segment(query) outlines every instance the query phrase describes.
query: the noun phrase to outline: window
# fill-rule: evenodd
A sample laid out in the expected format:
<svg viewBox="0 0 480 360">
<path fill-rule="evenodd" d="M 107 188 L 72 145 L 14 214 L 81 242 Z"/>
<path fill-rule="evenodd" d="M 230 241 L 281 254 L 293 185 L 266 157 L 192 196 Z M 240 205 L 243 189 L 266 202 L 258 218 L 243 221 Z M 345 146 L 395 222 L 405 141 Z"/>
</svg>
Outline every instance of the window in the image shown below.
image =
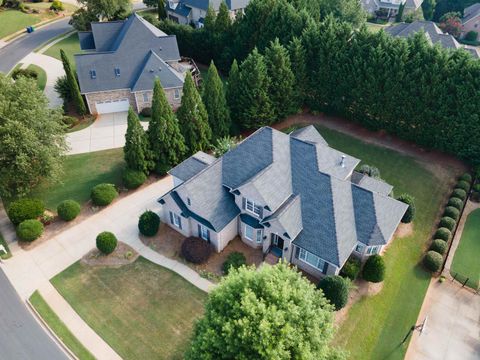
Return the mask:
<svg viewBox="0 0 480 360">
<path fill-rule="evenodd" d="M 172 212 L 170 212 L 170 220 L 171 224 L 172 224 L 177 227 L 181 229 L 182 229 L 181 218 L 176 214 Z"/>
<path fill-rule="evenodd" d="M 251 227 L 247 225 L 245 225 L 245 238 L 252 241 L 254 240 L 254 229 Z"/>
<path fill-rule="evenodd" d="M 120 77 L 120 70 L 117 66 L 114 70 L 115 74 L 116 77 Z"/>
<path fill-rule="evenodd" d="M 145 102 L 149 102 L 149 98 L 148 93 L 143 93 L 143 101 Z"/>
<path fill-rule="evenodd" d="M 210 241 L 210 231 L 204 226 L 199 224 L 198 226 L 199 232 L 199 236 L 203 239 L 207 241 Z"/>
<path fill-rule="evenodd" d="M 256 242 L 260 244 L 261 242 L 262 244 L 263 238 L 263 231 L 261 230 L 257 230 L 256 238 Z"/>
<path fill-rule="evenodd" d="M 360 243 L 358 243 L 355 249 L 356 252 L 363 253 L 365 249 L 366 246 Z"/>
<path fill-rule="evenodd" d="M 174 92 L 174 99 L 178 100 L 180 97 L 180 91 L 179 89 L 175 89 Z"/>
<path fill-rule="evenodd" d="M 372 246 L 367 248 L 367 254 L 369 255 L 378 254 L 380 250 L 381 246 Z"/>
<path fill-rule="evenodd" d="M 326 264 L 322 259 L 315 255 L 301 248 L 299 250 L 299 259 L 308 264 L 316 268 L 322 272 L 324 272 Z"/>
<path fill-rule="evenodd" d="M 261 206 L 255 205 L 255 203 L 253 200 L 245 199 L 245 209 L 250 212 L 260 217 L 261 216 L 262 210 Z"/>
<path fill-rule="evenodd" d="M 91 79 L 96 79 L 96 70 L 90 70 L 90 73 Z"/>
<path fill-rule="evenodd" d="M 245 238 L 251 241 L 255 241 L 257 244 L 261 244 L 263 241 L 263 230 L 259 229 L 255 229 L 247 225 L 245 225 L 245 233 L 244 231 Z"/>
</svg>

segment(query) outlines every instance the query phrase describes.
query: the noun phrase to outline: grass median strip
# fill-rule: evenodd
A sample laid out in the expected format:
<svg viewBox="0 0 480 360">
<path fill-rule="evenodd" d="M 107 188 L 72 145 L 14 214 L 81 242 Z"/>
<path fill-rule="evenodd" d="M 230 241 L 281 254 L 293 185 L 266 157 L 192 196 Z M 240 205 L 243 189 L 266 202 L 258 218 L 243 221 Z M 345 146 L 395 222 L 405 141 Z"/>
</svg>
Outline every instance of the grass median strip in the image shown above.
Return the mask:
<svg viewBox="0 0 480 360">
<path fill-rule="evenodd" d="M 5 260 L 11 257 L 13 255 L 11 255 L 9 247 L 6 241 L 1 233 L 0 234 L 0 245 L 2 245 L 5 249 L 7 251 L 6 255 L 5 253 L 0 254 L 0 258 L 4 260 Z"/>
</svg>

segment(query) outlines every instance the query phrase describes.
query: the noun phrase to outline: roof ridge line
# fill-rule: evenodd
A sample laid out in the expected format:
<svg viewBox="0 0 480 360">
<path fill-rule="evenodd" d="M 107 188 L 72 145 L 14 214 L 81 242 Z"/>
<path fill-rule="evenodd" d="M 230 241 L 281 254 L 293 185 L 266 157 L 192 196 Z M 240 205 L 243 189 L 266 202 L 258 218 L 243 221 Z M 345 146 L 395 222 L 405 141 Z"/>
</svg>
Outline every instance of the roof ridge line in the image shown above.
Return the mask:
<svg viewBox="0 0 480 360">
<path fill-rule="evenodd" d="M 329 184 L 331 193 L 330 200 L 332 208 L 333 216 L 334 227 L 335 235 L 335 244 L 336 242 L 335 251 L 337 259 L 337 263 L 341 264 L 340 263 L 340 258 L 338 238 L 337 225 L 337 220 L 335 214 L 335 207 L 333 199 L 333 188 L 331 178 L 333 177 L 325 173 L 325 175 L 329 177 Z"/>
</svg>

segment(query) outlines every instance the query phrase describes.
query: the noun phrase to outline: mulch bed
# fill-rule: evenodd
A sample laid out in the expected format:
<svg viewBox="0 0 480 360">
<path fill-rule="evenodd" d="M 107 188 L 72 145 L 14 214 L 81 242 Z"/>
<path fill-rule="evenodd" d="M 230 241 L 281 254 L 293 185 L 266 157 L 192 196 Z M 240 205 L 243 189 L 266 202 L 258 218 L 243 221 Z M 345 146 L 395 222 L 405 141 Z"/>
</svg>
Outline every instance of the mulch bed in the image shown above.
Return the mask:
<svg viewBox="0 0 480 360">
<path fill-rule="evenodd" d="M 133 263 L 137 259 L 139 255 L 133 248 L 128 245 L 124 243 L 119 241 L 116 249 L 111 254 L 107 255 L 102 254 L 97 248 L 93 249 L 81 258 L 81 263 L 91 266 L 112 266 L 114 267 L 126 265 Z"/>
</svg>

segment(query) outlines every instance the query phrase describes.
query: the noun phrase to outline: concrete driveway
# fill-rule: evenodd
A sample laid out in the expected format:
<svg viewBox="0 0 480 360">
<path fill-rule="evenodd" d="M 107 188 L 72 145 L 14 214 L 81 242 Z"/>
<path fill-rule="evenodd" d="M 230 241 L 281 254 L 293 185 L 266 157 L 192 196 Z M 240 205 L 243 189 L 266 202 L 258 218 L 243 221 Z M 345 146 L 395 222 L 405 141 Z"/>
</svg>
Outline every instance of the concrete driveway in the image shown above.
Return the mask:
<svg viewBox="0 0 480 360">
<path fill-rule="evenodd" d="M 92 152 L 103 150 L 123 147 L 125 143 L 125 135 L 127 128 L 127 112 L 116 113 L 99 115 L 97 119 L 92 125 L 85 129 L 75 132 L 69 133 L 67 136 L 67 143 L 70 148 L 68 154 L 76 154 Z M 142 121 L 142 125 L 145 129 L 148 127 L 148 123 Z"/>
</svg>

